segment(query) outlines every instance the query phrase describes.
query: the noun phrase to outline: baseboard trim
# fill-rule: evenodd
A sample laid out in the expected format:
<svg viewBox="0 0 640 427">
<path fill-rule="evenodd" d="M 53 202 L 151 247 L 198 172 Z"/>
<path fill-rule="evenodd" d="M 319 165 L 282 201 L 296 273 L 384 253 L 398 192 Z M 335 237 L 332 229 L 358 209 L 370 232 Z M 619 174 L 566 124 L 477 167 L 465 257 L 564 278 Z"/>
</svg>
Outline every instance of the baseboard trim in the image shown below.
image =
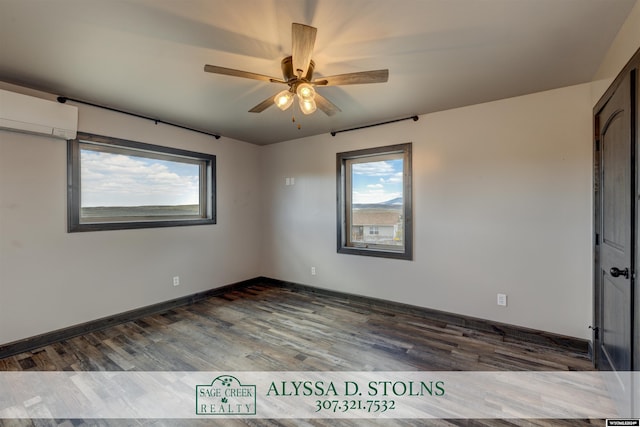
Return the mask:
<svg viewBox="0 0 640 427">
<path fill-rule="evenodd" d="M 68 327 L 8 343 L 0 346 L 0 359 L 29 351 L 75 337 L 104 329 L 113 326 L 142 318 L 154 314 L 170 310 L 178 307 L 192 304 L 201 300 L 220 295 L 233 291 L 240 290 L 261 283 L 260 277 L 251 279 L 196 293 L 170 300 L 150 305 Z"/>
<path fill-rule="evenodd" d="M 593 352 L 590 341 L 543 331 L 517 326 L 402 303 L 321 288 L 261 276 L 235 283 L 117 314 L 5 344 L 0 346 L 0 359 L 36 349 L 68 339 L 93 332 L 182 306 L 193 304 L 201 300 L 235 291 L 240 291 L 255 285 L 263 285 L 286 288 L 293 291 L 338 297 L 374 307 L 382 307 L 400 312 L 409 313 L 433 320 L 453 325 L 501 335 L 505 341 L 519 340 L 557 348 L 587 356 L 592 360 Z"/>
<path fill-rule="evenodd" d="M 336 296 L 372 306 L 382 306 L 386 309 L 396 310 L 401 312 L 414 314 L 431 320 L 445 322 L 449 324 L 481 331 L 494 333 L 503 336 L 504 341 L 517 340 L 558 348 L 583 355 L 592 360 L 591 342 L 587 340 L 539 330 L 492 321 L 484 319 L 458 314 L 402 303 L 326 289 L 290 282 L 267 278 L 261 278 L 263 282 L 271 285 L 323 295 Z"/>
</svg>

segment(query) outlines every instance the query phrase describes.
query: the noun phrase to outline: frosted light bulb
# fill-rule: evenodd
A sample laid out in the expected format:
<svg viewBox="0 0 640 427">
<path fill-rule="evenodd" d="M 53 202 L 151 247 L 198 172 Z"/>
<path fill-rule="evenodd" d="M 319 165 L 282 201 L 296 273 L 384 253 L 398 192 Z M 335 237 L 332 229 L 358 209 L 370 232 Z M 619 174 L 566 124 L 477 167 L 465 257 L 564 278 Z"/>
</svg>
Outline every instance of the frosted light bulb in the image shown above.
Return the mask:
<svg viewBox="0 0 640 427">
<path fill-rule="evenodd" d="M 307 100 L 311 99 L 312 100 L 315 96 L 315 90 L 312 85 L 311 85 L 307 83 L 302 83 L 297 86 L 296 92 L 298 96 L 302 99 Z"/>
<path fill-rule="evenodd" d="M 275 105 L 283 111 L 289 108 L 292 104 L 294 100 L 294 94 L 288 90 L 284 90 L 279 93 L 274 97 L 274 101 Z"/>
<path fill-rule="evenodd" d="M 316 111 L 316 104 L 314 100 L 312 99 L 304 99 L 300 98 L 299 104 L 302 111 L 305 115 L 311 114 Z"/>
</svg>

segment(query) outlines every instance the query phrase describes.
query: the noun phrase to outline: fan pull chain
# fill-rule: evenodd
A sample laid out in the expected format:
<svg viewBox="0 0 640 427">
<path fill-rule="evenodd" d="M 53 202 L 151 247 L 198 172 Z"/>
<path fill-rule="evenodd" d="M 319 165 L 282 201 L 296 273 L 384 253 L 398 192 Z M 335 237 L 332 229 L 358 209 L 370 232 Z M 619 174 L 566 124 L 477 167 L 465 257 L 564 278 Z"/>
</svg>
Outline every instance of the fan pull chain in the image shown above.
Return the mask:
<svg viewBox="0 0 640 427">
<path fill-rule="evenodd" d="M 295 115 L 292 115 L 292 122 L 294 123 L 296 122 Z M 300 130 L 301 128 L 301 124 L 298 123 L 297 125 L 297 129 Z"/>
</svg>

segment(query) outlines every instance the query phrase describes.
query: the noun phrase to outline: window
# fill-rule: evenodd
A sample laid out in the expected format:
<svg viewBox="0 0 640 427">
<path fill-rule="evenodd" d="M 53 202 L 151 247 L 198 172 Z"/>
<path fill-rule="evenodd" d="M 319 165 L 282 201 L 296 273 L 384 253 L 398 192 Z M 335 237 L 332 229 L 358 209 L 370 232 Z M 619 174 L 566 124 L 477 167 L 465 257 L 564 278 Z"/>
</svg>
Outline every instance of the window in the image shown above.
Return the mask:
<svg viewBox="0 0 640 427">
<path fill-rule="evenodd" d="M 411 186 L 411 143 L 341 153 L 337 153 L 337 188 L 338 196 L 337 219 L 338 223 L 337 250 L 342 253 L 404 259 L 412 259 L 412 209 Z"/>
<path fill-rule="evenodd" d="M 95 135 L 78 133 L 77 139 L 68 141 L 68 232 L 212 224 L 216 224 L 215 187 L 216 156 L 212 155 Z"/>
</svg>

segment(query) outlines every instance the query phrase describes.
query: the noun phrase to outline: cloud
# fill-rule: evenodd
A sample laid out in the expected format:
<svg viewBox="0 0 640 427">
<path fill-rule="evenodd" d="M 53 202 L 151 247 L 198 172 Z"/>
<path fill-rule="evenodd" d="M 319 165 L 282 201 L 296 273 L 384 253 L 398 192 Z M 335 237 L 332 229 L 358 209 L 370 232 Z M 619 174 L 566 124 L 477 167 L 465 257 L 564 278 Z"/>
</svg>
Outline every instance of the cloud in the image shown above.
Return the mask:
<svg viewBox="0 0 640 427">
<path fill-rule="evenodd" d="M 352 184 L 352 192 L 353 202 L 363 204 L 384 202 L 398 197 L 402 197 L 402 171 L 403 163 L 402 159 L 392 159 L 370 162 L 356 163 L 352 165 L 352 171 L 353 175 Z"/>
<path fill-rule="evenodd" d="M 380 178 L 380 181 L 387 184 L 400 183 L 400 185 L 403 181 L 403 172 L 397 172 L 392 175 L 392 176 L 385 180 L 384 178 Z"/>
<path fill-rule="evenodd" d="M 149 159 L 133 156 L 81 150 L 81 166 L 82 206 L 123 206 L 197 204 L 199 200 L 199 165 Z"/>
<path fill-rule="evenodd" d="M 359 163 L 353 164 L 352 169 L 353 173 L 357 175 L 376 176 L 381 176 L 381 177 L 393 175 L 396 171 L 393 163 L 388 161 L 381 161 L 377 162 L 373 162 Z"/>
</svg>

